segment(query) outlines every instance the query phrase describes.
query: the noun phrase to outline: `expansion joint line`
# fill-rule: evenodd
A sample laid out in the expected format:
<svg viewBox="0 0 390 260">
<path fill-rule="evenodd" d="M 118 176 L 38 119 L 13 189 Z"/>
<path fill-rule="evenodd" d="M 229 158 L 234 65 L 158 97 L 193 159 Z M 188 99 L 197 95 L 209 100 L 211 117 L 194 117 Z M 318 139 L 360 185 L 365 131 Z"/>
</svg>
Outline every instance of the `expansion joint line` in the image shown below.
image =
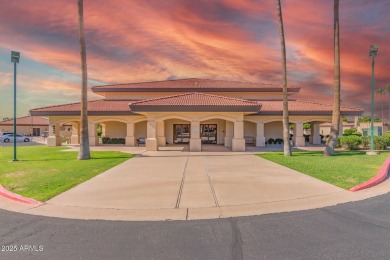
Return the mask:
<svg viewBox="0 0 390 260">
<path fill-rule="evenodd" d="M 208 169 L 205 158 L 203 155 L 202 158 L 205 169 L 208 179 L 209 184 L 212 192 L 213 197 L 216 207 L 219 207 L 219 205 L 215 190 L 213 185 L 211 179 Z"/>
<path fill-rule="evenodd" d="M 182 194 L 182 192 L 184 184 L 186 171 L 189 159 L 189 152 L 187 155 L 187 158 L 184 166 L 182 178 L 178 194 L 176 203 L 175 207 L 176 209 L 179 208 Z"/>
</svg>

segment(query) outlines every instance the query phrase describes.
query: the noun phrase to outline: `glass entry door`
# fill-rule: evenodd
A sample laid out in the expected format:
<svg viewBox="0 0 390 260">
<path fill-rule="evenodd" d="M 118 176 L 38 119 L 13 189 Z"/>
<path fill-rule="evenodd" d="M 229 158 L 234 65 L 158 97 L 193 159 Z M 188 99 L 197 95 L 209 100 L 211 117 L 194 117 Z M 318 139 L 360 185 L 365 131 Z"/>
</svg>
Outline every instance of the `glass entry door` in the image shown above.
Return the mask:
<svg viewBox="0 0 390 260">
<path fill-rule="evenodd" d="M 173 136 L 174 138 L 173 142 L 176 143 L 189 143 L 190 139 L 190 124 L 174 124 L 173 126 L 174 134 Z"/>
<path fill-rule="evenodd" d="M 200 134 L 202 143 L 205 144 L 217 144 L 217 125 L 215 124 L 201 124 L 201 132 Z"/>
</svg>

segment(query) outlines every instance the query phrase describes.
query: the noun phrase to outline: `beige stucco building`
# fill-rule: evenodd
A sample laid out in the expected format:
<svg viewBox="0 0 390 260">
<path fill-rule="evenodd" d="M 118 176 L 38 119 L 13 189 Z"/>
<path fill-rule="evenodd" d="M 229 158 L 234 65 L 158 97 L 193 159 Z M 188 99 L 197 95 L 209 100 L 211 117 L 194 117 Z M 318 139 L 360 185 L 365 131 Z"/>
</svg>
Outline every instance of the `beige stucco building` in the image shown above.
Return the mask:
<svg viewBox="0 0 390 260">
<path fill-rule="evenodd" d="M 112 138 L 125 138 L 125 146 L 136 146 L 138 138 L 145 137 L 147 150 L 157 150 L 161 147 L 172 144 L 183 143 L 188 143 L 191 151 L 202 151 L 202 144 L 212 144 L 230 147 L 232 151 L 245 151 L 246 145 L 265 146 L 269 139 L 282 138 L 282 86 L 271 84 L 255 83 L 200 79 L 184 79 L 100 86 L 92 87 L 93 92 L 102 96 L 102 100 L 88 101 L 89 145 L 99 145 L 96 125 L 101 124 L 103 128 L 103 135 Z M 320 144 L 320 123 L 331 122 L 332 105 L 308 101 L 296 100 L 291 97 L 299 92 L 300 88 L 296 86 L 288 86 L 290 122 L 294 124 L 292 143 L 296 146 L 305 146 L 305 140 L 303 134 L 303 123 L 310 123 L 312 127 L 312 134 L 311 143 Z M 73 125 L 71 143 L 79 143 L 80 103 L 69 104 L 39 108 L 29 110 L 32 115 L 49 117 L 50 122 L 48 144 L 50 146 L 61 145 L 60 134 L 57 130 L 62 123 L 66 122 Z M 344 116 L 356 116 L 364 113 L 360 108 L 342 107 L 340 112 Z"/>
<path fill-rule="evenodd" d="M 21 117 L 16 119 L 17 133 L 22 135 L 39 136 L 46 131 L 48 131 L 49 127 L 49 119 L 41 117 L 42 116 L 24 116 L 26 117 Z M 0 131 L 1 133 L 8 132 L 13 132 L 14 130 L 13 126 L 14 122 L 13 118 L 12 120 L 8 120 L 0 122 Z"/>
</svg>

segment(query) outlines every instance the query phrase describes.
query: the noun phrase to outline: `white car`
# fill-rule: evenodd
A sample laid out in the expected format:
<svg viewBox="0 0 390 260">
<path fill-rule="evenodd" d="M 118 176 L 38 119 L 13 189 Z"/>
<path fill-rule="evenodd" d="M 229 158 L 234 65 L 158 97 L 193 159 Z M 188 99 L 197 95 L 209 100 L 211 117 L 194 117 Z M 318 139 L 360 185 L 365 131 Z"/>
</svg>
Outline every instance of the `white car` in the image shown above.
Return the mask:
<svg viewBox="0 0 390 260">
<path fill-rule="evenodd" d="M 14 137 L 13 133 L 5 133 L 0 136 L 0 142 L 6 142 L 4 143 L 12 142 L 14 141 Z M 17 134 L 16 137 L 16 141 L 19 142 L 29 142 L 31 141 L 31 137 L 24 136 Z"/>
</svg>

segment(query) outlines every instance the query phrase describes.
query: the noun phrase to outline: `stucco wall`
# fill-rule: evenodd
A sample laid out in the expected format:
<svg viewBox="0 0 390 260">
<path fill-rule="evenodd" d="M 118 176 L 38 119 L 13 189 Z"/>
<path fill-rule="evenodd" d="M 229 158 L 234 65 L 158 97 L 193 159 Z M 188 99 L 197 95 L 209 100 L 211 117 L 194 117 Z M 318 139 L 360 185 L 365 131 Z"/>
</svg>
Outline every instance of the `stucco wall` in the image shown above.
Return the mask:
<svg viewBox="0 0 390 260">
<path fill-rule="evenodd" d="M 141 121 L 143 122 L 139 122 L 134 125 L 134 135 L 136 139 L 140 137 L 142 137 L 146 138 L 147 136 L 147 121 Z"/>
<path fill-rule="evenodd" d="M 256 132 L 257 125 L 254 123 L 246 121 L 244 121 L 244 136 L 247 136 L 256 137 L 257 133 Z"/>
<path fill-rule="evenodd" d="M 115 138 L 125 138 L 126 136 L 127 126 L 125 123 L 119 122 L 111 121 L 109 122 L 104 122 L 105 128 L 105 135 L 106 137 Z"/>
<path fill-rule="evenodd" d="M 265 139 L 267 142 L 269 138 L 277 139 L 275 138 L 283 138 L 283 126 L 281 121 L 277 121 L 279 122 L 271 122 L 267 123 L 264 125 Z"/>
</svg>

